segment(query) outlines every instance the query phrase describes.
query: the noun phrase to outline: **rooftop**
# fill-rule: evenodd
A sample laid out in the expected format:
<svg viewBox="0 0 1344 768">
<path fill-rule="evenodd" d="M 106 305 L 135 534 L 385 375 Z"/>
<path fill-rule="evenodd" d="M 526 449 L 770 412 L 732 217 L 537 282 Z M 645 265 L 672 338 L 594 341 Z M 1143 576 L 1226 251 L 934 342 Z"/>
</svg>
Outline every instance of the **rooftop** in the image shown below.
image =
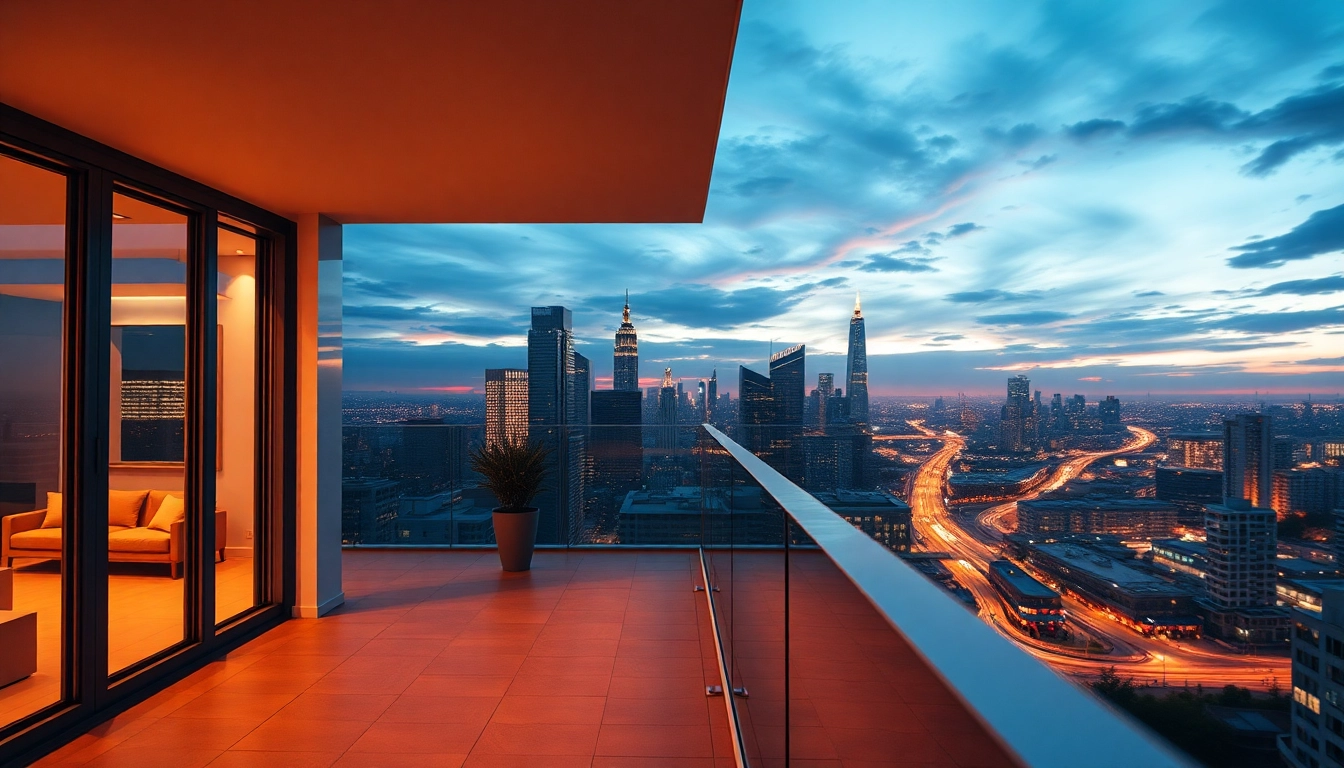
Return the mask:
<svg viewBox="0 0 1344 768">
<path fill-rule="evenodd" d="M 1155 576 L 1124 564 L 1114 559 L 1100 554 L 1072 543 L 1059 542 L 1033 545 L 1037 550 L 1097 578 L 1108 580 L 1118 587 L 1131 591 L 1150 593 L 1168 591 L 1185 595 L 1185 591 Z"/>
</svg>

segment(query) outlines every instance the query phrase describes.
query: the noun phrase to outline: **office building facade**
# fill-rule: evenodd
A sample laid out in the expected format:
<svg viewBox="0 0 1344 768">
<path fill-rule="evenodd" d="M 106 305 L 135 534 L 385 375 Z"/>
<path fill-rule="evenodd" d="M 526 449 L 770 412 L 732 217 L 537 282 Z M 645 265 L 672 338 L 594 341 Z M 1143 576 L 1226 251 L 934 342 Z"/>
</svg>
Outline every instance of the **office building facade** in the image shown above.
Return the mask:
<svg viewBox="0 0 1344 768">
<path fill-rule="evenodd" d="M 847 416 L 850 421 L 860 424 L 867 424 L 869 409 L 868 396 L 868 365 L 866 351 L 866 331 L 859 298 L 856 295 L 856 303 L 850 322 L 848 341 L 846 378 L 845 389 L 847 393 Z"/>
<path fill-rule="evenodd" d="M 485 369 L 485 401 L 486 423 L 485 438 L 487 445 L 516 444 L 527 441 L 528 431 L 528 371 L 519 369 Z"/>
<path fill-rule="evenodd" d="M 1247 501 L 1252 507 L 1265 508 L 1270 507 L 1272 487 L 1272 437 L 1270 416 L 1262 414 L 1242 414 L 1224 421 L 1223 446 L 1223 494 L 1225 499 L 1237 499 Z"/>
<path fill-rule="evenodd" d="M 613 364 L 613 389 L 620 391 L 639 391 L 639 371 L 638 338 L 636 329 L 631 320 L 628 291 L 623 309 L 622 322 L 615 337 Z"/>
<path fill-rule="evenodd" d="M 570 310 L 562 306 L 532 307 L 528 344 L 529 439 L 548 449 L 548 478 L 534 505 L 541 509 L 537 543 L 568 543 L 572 534 L 577 533 L 582 515 L 582 481 L 584 458 L 583 436 L 576 406 L 576 385 L 578 381 Z"/>
</svg>

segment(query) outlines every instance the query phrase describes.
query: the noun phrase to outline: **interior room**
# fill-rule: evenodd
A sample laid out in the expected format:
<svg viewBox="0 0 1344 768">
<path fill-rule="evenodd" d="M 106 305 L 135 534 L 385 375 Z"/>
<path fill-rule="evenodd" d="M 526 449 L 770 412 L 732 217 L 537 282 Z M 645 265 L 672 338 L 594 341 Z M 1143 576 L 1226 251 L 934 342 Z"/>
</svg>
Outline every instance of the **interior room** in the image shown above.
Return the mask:
<svg viewBox="0 0 1344 768">
<path fill-rule="evenodd" d="M 184 642 L 188 605 L 186 500 L 187 400 L 187 281 L 190 226 L 188 213 L 134 192 L 120 191 L 113 195 L 107 450 L 108 495 L 107 669 L 113 676 Z M 3 558 L 0 562 L 0 624 L 7 656 L 0 685 L 0 723 L 11 723 L 61 700 L 63 625 L 66 586 L 67 479 L 63 473 L 70 361 L 66 359 L 66 176 L 16 159 L 0 158 L 0 284 L 0 410 L 0 513 L 3 517 Z M 256 530 L 257 235 L 246 223 L 222 218 L 217 228 L 215 469 L 214 514 L 202 516 L 214 526 L 215 619 L 221 625 L 257 605 Z"/>
</svg>

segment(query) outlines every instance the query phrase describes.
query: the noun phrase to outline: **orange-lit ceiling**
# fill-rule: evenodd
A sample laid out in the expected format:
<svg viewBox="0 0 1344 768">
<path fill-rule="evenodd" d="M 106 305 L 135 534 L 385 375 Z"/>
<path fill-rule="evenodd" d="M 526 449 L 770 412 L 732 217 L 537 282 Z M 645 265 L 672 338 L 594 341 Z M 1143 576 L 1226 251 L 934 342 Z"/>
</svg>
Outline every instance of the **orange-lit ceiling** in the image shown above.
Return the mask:
<svg viewBox="0 0 1344 768">
<path fill-rule="evenodd" d="M 208 3 L 119 0 L 0 2 L 0 101 L 286 216 L 322 211 L 345 223 L 478 222 L 696 222 L 703 216 L 740 9 L 741 0 L 491 0 L 487 2 L 327 0 L 223 0 Z"/>
</svg>

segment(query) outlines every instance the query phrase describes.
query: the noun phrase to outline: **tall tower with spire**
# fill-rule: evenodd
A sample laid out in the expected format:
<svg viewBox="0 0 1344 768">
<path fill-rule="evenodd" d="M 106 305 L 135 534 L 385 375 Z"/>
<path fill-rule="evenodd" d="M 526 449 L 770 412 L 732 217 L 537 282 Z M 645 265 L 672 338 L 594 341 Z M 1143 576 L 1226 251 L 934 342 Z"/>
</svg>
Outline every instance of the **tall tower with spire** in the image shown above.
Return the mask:
<svg viewBox="0 0 1344 768">
<path fill-rule="evenodd" d="M 613 375 L 613 389 L 620 391 L 639 391 L 638 374 L 638 344 L 636 328 L 631 324 L 629 298 L 627 289 L 623 315 L 623 321 L 615 336 Z"/>
<path fill-rule="evenodd" d="M 850 322 L 848 345 L 846 385 L 849 416 L 851 422 L 865 425 L 868 421 L 868 369 L 866 353 L 866 340 L 865 323 L 861 311 L 860 295 L 856 294 L 856 303 Z"/>
</svg>

